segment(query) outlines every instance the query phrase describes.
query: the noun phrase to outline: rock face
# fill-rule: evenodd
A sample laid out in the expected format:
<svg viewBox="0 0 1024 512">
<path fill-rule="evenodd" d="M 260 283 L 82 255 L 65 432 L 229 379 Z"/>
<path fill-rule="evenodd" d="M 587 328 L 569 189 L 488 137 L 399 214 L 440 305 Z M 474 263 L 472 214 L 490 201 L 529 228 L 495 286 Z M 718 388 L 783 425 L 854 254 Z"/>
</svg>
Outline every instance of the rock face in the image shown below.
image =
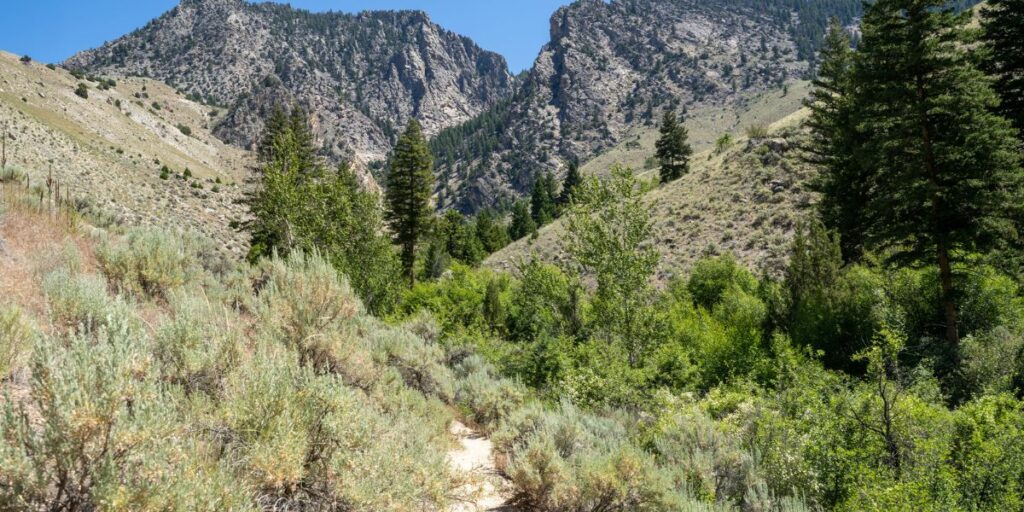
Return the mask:
<svg viewBox="0 0 1024 512">
<path fill-rule="evenodd" d="M 183 0 L 180 5 L 136 31 L 99 48 L 74 55 L 65 64 L 68 68 L 108 75 L 137 75 L 156 78 L 210 104 L 224 106 L 229 111 L 214 130 L 218 137 L 241 147 L 251 148 L 262 129 L 263 120 L 274 104 L 293 103 L 307 108 L 326 155 L 367 165 L 383 160 L 406 122 L 414 117 L 421 121 L 428 136 L 469 119 L 510 95 L 514 84 L 503 56 L 482 50 L 470 40 L 434 25 L 423 12 L 312 13 L 276 3 L 251 4 L 241 0 Z"/>
<path fill-rule="evenodd" d="M 658 123 L 663 110 L 730 100 L 740 93 L 779 87 L 787 78 L 805 75 L 810 64 L 799 56 L 796 26 L 800 23 L 800 13 L 786 2 L 741 0 L 580 0 L 558 10 L 551 19 L 551 40 L 543 49 L 512 100 L 499 105 L 463 127 L 456 127 L 433 142 L 441 178 L 440 197 L 442 204 L 470 212 L 486 206 L 507 206 L 508 201 L 526 193 L 540 173 L 551 171 L 559 176 L 569 160 L 589 158 L 619 142 L 631 125 Z"/>
</svg>

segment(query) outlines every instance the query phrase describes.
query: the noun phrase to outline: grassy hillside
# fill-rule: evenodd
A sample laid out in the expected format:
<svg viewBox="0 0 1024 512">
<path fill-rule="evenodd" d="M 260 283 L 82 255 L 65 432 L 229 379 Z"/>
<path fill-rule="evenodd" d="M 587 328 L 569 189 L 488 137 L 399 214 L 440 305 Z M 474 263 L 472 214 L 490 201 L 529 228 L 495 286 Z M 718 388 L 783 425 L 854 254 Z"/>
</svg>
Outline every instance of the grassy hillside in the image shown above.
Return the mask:
<svg viewBox="0 0 1024 512">
<path fill-rule="evenodd" d="M 0 133 L 7 132 L 7 165 L 39 185 L 51 175 L 64 190 L 80 200 L 88 200 L 132 223 L 191 227 L 216 240 L 221 246 L 235 252 L 244 251 L 244 240 L 227 225 L 245 213 L 235 202 L 239 198 L 250 161 L 248 153 L 223 143 L 208 133 L 219 110 L 189 101 L 162 83 L 140 78 L 119 79 L 115 86 L 102 90 L 100 82 L 72 76 L 68 71 L 35 63 L 23 63 L 14 55 L 0 52 Z M 85 84 L 87 99 L 75 94 L 79 84 Z M 160 178 L 164 165 L 170 170 L 166 180 Z M 193 179 L 183 177 L 187 168 Z"/>
<path fill-rule="evenodd" d="M 684 274 L 700 257 L 731 252 L 749 268 L 777 276 L 784 265 L 793 230 L 804 209 L 816 200 L 806 186 L 814 171 L 799 156 L 796 148 L 802 135 L 797 127 L 805 113 L 799 105 L 807 86 L 801 83 L 790 87 L 789 94 L 772 93 L 749 100 L 748 107 L 739 111 L 695 112 L 687 123 L 697 152 L 692 160 L 690 173 L 678 181 L 652 189 L 645 197 L 653 212 L 654 237 L 650 244 L 661 254 L 657 277 L 662 284 L 673 276 Z M 563 261 L 564 226 L 560 220 L 541 229 L 537 239 L 520 240 L 490 256 L 484 264 L 495 269 L 510 270 L 533 253 L 548 262 Z M 652 155 L 657 133 L 654 128 L 640 134 L 640 148 L 622 146 L 584 165 L 585 172 L 603 174 L 616 163 L 634 168 Z M 710 141 L 727 132 L 733 133 L 736 141 L 722 153 L 710 148 Z M 771 129 L 770 137 L 753 139 L 746 137 L 744 127 L 762 125 Z M 641 178 L 650 181 L 657 180 L 657 169 L 644 170 L 638 170 Z"/>
<path fill-rule="evenodd" d="M 802 102 L 807 96 L 810 85 L 808 81 L 794 81 L 787 84 L 785 90 L 774 90 L 763 93 L 750 93 L 742 95 L 726 104 L 705 105 L 686 113 L 686 126 L 689 132 L 690 142 L 696 152 L 712 149 L 717 139 L 726 132 L 741 138 L 745 129 L 750 126 L 767 125 L 778 122 L 802 108 Z M 639 171 L 656 164 L 653 160 L 658 133 L 658 126 L 638 125 L 631 130 L 622 143 L 583 164 L 582 171 L 589 174 L 605 174 L 615 163 Z"/>
</svg>

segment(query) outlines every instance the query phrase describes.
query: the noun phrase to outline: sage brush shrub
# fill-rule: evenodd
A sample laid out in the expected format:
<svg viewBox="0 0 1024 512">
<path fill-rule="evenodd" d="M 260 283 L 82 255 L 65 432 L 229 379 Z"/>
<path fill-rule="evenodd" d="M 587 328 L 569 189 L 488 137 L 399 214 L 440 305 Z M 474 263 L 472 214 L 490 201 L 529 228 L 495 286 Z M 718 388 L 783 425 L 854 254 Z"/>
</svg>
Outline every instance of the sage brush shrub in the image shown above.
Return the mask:
<svg viewBox="0 0 1024 512">
<path fill-rule="evenodd" d="M 0 466 L 6 468 L 0 477 L 0 509 L 23 509 L 88 510 L 93 509 L 182 510 L 191 509 L 182 491 L 196 484 L 190 498 L 201 498 L 204 504 L 193 509 L 211 510 L 217 506 L 234 506 L 244 502 L 231 481 L 213 478 L 219 471 L 187 437 L 189 430 L 176 421 L 174 407 L 167 401 L 149 369 L 151 363 L 145 338 L 123 326 L 100 330 L 90 335 L 76 334 L 66 339 L 42 338 L 37 342 L 32 360 L 31 393 L 23 400 L 5 400 L 0 426 L 4 442 L 0 446 Z"/>
<path fill-rule="evenodd" d="M 436 436 L 414 418 L 382 412 L 360 392 L 347 387 L 335 376 L 318 376 L 309 369 L 300 366 L 297 358 L 278 345 L 267 345 L 230 377 L 226 393 L 224 419 L 230 444 L 230 456 L 248 481 L 261 490 L 263 506 L 290 507 L 315 500 L 318 506 L 360 510 L 420 510 L 440 507 L 446 500 L 449 480 L 442 450 L 436 443 Z"/>
<path fill-rule="evenodd" d="M 495 368 L 478 355 L 470 355 L 457 364 L 454 369 L 456 380 L 455 402 L 459 407 L 465 417 L 485 431 L 492 432 L 507 418 L 524 403 L 528 394 L 526 388 L 520 384 L 498 375 Z"/>
<path fill-rule="evenodd" d="M 261 269 L 263 285 L 259 293 L 257 312 L 265 331 L 299 353 L 302 361 L 317 362 L 329 365 L 331 359 L 339 353 L 329 342 L 334 338 L 330 335 L 343 331 L 351 320 L 363 312 L 362 306 L 343 277 L 323 258 L 317 254 L 295 252 L 286 259 L 276 257 L 265 261 Z"/>
<path fill-rule="evenodd" d="M 98 246 L 97 257 L 104 272 L 113 284 L 126 292 L 149 297 L 164 296 L 173 288 L 180 286 L 196 276 L 199 265 L 193 254 L 189 254 L 180 236 L 170 232 L 141 228 L 131 230 L 122 240 L 104 242 Z"/>
<path fill-rule="evenodd" d="M 74 274 L 62 269 L 44 276 L 42 284 L 49 303 L 51 320 L 66 330 L 94 331 L 103 326 L 108 326 L 115 323 L 136 323 L 135 317 L 128 304 L 119 297 L 111 298 L 108 294 L 107 281 L 101 276 L 90 274 Z"/>
<path fill-rule="evenodd" d="M 12 305 L 0 309 L 0 382 L 6 379 L 9 375 L 23 364 L 23 360 L 30 347 L 29 343 L 34 335 L 34 329 L 17 306 Z"/>
<path fill-rule="evenodd" d="M 540 405 L 529 405 L 515 412 L 494 436 L 495 447 L 507 460 L 504 469 L 519 491 L 518 500 L 533 510 L 548 511 L 574 510 L 585 511 L 605 510 L 610 511 L 678 510 L 682 503 L 682 496 L 674 491 L 670 482 L 656 466 L 653 456 L 628 443 L 626 430 L 614 421 L 583 413 L 567 403 L 558 409 L 548 410 Z"/>
<path fill-rule="evenodd" d="M 166 381 L 182 385 L 189 392 L 200 391 L 212 394 L 219 390 L 229 369 L 235 366 L 242 356 L 243 341 L 240 337 L 241 326 L 234 314 L 225 307 L 212 303 L 199 292 L 180 289 L 172 292 L 169 297 L 170 318 L 156 329 L 153 352 L 162 378 Z"/>
</svg>

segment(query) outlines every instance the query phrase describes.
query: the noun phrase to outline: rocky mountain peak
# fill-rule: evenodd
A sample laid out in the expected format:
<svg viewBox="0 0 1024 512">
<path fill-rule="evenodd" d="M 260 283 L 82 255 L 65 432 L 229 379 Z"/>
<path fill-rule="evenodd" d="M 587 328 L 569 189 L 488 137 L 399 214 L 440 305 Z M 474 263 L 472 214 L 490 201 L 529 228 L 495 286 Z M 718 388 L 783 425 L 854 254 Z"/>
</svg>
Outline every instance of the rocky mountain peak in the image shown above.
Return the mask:
<svg viewBox="0 0 1024 512">
<path fill-rule="evenodd" d="M 193 97 L 225 111 L 214 132 L 225 141 L 251 148 L 262 129 L 263 118 L 275 104 L 295 104 L 307 110 L 326 155 L 336 160 L 350 160 L 368 167 L 385 158 L 403 125 L 412 117 L 419 119 L 429 135 L 469 119 L 512 94 L 513 81 L 503 57 L 480 48 L 469 39 L 439 27 L 422 11 L 368 11 L 357 14 L 333 12 L 314 13 L 275 3 L 250 4 L 241 0 L 183 0 L 181 4 L 141 29 L 97 49 L 81 52 L 65 62 L 69 68 L 104 74 L 145 76 L 160 79 Z"/>
</svg>

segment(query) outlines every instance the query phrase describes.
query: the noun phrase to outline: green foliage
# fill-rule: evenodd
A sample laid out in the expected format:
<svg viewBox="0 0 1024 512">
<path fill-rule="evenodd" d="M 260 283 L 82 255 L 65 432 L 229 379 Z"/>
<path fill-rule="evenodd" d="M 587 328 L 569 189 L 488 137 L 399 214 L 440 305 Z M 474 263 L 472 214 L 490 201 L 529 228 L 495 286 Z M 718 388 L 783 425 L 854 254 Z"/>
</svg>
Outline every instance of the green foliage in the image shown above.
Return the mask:
<svg viewBox="0 0 1024 512">
<path fill-rule="evenodd" d="M 946 341 L 954 351 L 959 341 L 957 307 L 959 285 L 951 269 L 964 253 L 988 251 L 997 247 L 1000 240 L 1015 237 L 1024 185 L 1024 173 L 1020 171 L 1017 143 L 1009 123 L 991 111 L 999 103 L 988 78 L 975 68 L 967 53 L 967 18 L 941 9 L 944 3 L 933 0 L 893 0 L 875 3 L 865 16 L 863 40 L 854 74 L 858 90 L 856 107 L 870 162 L 877 171 L 874 192 L 866 210 L 869 241 L 876 247 L 891 251 L 890 260 L 931 264 L 939 267 Z"/>
<path fill-rule="evenodd" d="M 486 253 L 493 253 L 508 245 L 511 241 L 506 226 L 501 223 L 498 215 L 492 210 L 488 209 L 484 209 L 477 214 L 475 221 L 475 233 Z"/>
<path fill-rule="evenodd" d="M 825 169 L 811 185 L 823 195 L 818 208 L 823 223 L 840 234 L 844 261 L 858 261 L 863 253 L 866 234 L 861 208 L 869 199 L 869 169 L 861 152 L 861 136 L 857 132 L 854 117 L 857 113 L 854 106 L 853 87 L 854 54 L 848 34 L 838 19 L 832 19 L 821 55 L 819 69 L 812 83 L 814 87 L 805 103 L 812 113 L 806 123 L 811 130 L 811 142 L 807 147 L 810 159 Z"/>
<path fill-rule="evenodd" d="M 579 162 L 575 159 L 569 162 L 568 167 L 557 202 L 560 207 L 565 208 L 575 200 L 576 188 L 582 183 L 583 179 L 579 167 Z"/>
<path fill-rule="evenodd" d="M 715 143 L 716 153 L 722 153 L 733 145 L 735 141 L 732 135 L 728 133 L 725 133 L 717 139 Z"/>
<path fill-rule="evenodd" d="M 686 285 L 687 290 L 696 305 L 709 309 L 720 303 L 723 296 L 730 288 L 736 288 L 748 294 L 752 293 L 756 290 L 757 284 L 756 280 L 746 268 L 741 267 L 732 255 L 727 254 L 719 257 L 700 260 L 694 265 Z"/>
<path fill-rule="evenodd" d="M 393 232 L 396 243 L 401 247 L 401 258 L 406 278 L 412 287 L 415 283 L 415 267 L 417 246 L 426 233 L 432 214 L 430 207 L 430 200 L 433 189 L 433 160 L 420 126 L 416 120 L 412 119 L 396 145 L 391 158 L 386 194 L 387 210 L 387 218 Z"/>
<path fill-rule="evenodd" d="M 650 211 L 644 204 L 633 173 L 629 170 L 617 166 L 608 180 L 588 179 L 578 188 L 579 200 L 568 213 L 567 222 L 568 240 L 567 249 L 579 269 L 596 277 L 597 293 L 592 304 L 600 335 L 610 341 L 624 344 L 632 365 L 636 364 L 648 338 L 645 330 L 651 325 L 645 314 L 650 311 L 645 307 L 651 300 L 651 279 L 659 256 L 654 249 L 643 245 L 651 235 Z"/>
<path fill-rule="evenodd" d="M 85 83 L 79 82 L 74 93 L 78 96 L 84 99 L 88 99 L 89 95 L 88 92 L 88 88 Z"/>
<path fill-rule="evenodd" d="M 319 251 L 338 269 L 350 276 L 360 296 L 371 311 L 386 312 L 393 306 L 397 296 L 397 257 L 383 234 L 383 220 L 376 196 L 362 189 L 354 172 L 346 166 L 341 166 L 334 172 L 324 169 L 313 152 L 310 132 L 301 111 L 295 109 L 290 118 L 278 110 L 268 123 L 268 130 L 259 148 L 261 157 L 270 158 L 262 169 L 262 186 L 247 200 L 254 219 L 246 225 L 251 237 L 250 262 L 277 253 L 285 255 L 297 250 Z"/>
<path fill-rule="evenodd" d="M 446 254 L 459 261 L 471 266 L 478 265 L 486 255 L 486 249 L 482 239 L 478 233 L 479 224 L 469 221 L 460 213 L 454 210 L 448 210 L 442 218 L 438 220 L 439 226 L 434 238 L 438 242 L 443 244 L 442 248 Z M 492 226 L 487 237 L 494 243 L 500 243 L 501 234 L 493 232 L 499 227 Z"/>
<path fill-rule="evenodd" d="M 852 356 L 861 350 L 879 329 L 883 310 L 883 278 L 878 272 L 859 266 L 843 268 L 838 239 L 816 221 L 799 227 L 793 243 L 793 253 L 787 273 L 785 285 L 788 295 L 789 316 L 786 320 L 787 329 L 794 342 L 799 345 L 812 347 L 822 352 L 823 360 L 828 367 L 856 373 L 864 369 L 853 362 Z"/>
</svg>

